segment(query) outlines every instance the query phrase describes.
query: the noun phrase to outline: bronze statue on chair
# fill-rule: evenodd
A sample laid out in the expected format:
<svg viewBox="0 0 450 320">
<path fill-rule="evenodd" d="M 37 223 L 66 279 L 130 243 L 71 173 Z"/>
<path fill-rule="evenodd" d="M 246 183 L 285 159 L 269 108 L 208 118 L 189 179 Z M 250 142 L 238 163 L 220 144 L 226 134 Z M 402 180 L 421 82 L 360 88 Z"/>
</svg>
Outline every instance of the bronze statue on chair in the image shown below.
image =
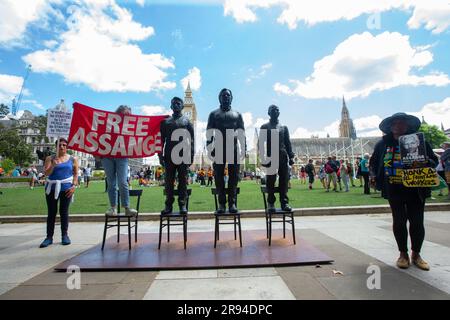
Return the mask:
<svg viewBox="0 0 450 320">
<path fill-rule="evenodd" d="M 193 163 L 194 151 L 194 129 L 189 119 L 182 115 L 182 110 L 184 106 L 182 99 L 175 97 L 171 100 L 171 108 L 174 114 L 162 121 L 160 126 L 162 147 L 163 152 L 158 154 L 160 163 L 165 169 L 165 190 L 166 196 L 165 207 L 161 213 L 164 214 L 169 214 L 173 212 L 174 192 L 174 187 L 175 179 L 178 178 L 178 190 L 179 194 L 178 199 L 179 208 L 181 214 L 187 214 L 187 209 L 186 205 L 187 197 L 187 190 L 188 168 Z"/>
<path fill-rule="evenodd" d="M 228 205 L 229 213 L 237 213 L 236 201 L 237 194 L 236 194 L 241 156 L 246 153 L 244 122 L 241 113 L 231 109 L 231 105 L 233 97 L 231 90 L 225 88 L 221 90 L 219 95 L 220 107 L 210 113 L 207 125 L 207 146 L 209 150 L 212 150 L 211 155 L 213 159 L 213 164 L 215 183 L 218 194 L 218 208 L 217 213 L 225 213 L 226 204 L 227 200 L 226 197 L 224 173 L 226 165 L 228 169 Z M 227 155 L 227 144 L 229 151 Z"/>
<path fill-rule="evenodd" d="M 271 117 L 269 122 L 261 126 L 260 137 L 259 145 L 260 151 L 264 151 L 264 156 L 268 159 L 272 159 L 272 161 L 262 165 L 265 167 L 274 166 L 276 167 L 272 169 L 278 170 L 281 209 L 284 211 L 292 211 L 292 209 L 289 205 L 289 199 L 287 195 L 288 191 L 290 165 L 291 167 L 294 163 L 293 159 L 295 155 L 292 151 L 288 127 L 279 124 L 278 118 L 280 114 L 278 106 L 274 105 L 271 105 L 268 110 L 268 115 Z M 275 184 L 277 175 L 276 171 L 266 175 L 266 182 L 268 193 L 268 212 L 276 212 L 275 205 L 276 198 L 274 192 Z M 277 139 L 274 144 L 272 141 L 272 136 Z M 264 141 L 266 143 L 266 147 L 264 150 Z M 263 131 L 267 134 L 261 134 Z"/>
</svg>

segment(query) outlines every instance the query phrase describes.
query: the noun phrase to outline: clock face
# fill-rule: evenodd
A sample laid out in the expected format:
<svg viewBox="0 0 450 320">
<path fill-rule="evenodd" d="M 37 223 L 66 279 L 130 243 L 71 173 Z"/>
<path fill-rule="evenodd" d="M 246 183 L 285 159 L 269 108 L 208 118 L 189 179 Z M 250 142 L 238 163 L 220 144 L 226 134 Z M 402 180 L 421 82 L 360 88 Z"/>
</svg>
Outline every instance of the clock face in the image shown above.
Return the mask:
<svg viewBox="0 0 450 320">
<path fill-rule="evenodd" d="M 187 118 L 191 119 L 192 117 L 192 112 L 190 111 L 186 111 L 184 114 Z"/>
</svg>

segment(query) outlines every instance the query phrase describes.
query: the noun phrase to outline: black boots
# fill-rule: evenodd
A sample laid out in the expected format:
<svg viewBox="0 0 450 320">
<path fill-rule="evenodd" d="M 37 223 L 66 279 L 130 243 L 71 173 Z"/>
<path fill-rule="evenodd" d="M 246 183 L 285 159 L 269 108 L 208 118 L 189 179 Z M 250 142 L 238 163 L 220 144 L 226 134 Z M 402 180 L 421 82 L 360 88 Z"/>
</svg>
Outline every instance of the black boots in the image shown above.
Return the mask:
<svg viewBox="0 0 450 320">
<path fill-rule="evenodd" d="M 165 204 L 165 208 L 161 211 L 161 214 L 168 214 L 172 213 L 173 209 L 172 206 L 166 205 Z"/>
<path fill-rule="evenodd" d="M 225 204 L 219 203 L 219 204 L 218 208 L 217 213 L 221 214 L 225 213 L 226 209 L 225 208 Z"/>
<path fill-rule="evenodd" d="M 229 207 L 229 213 L 234 214 L 238 212 L 238 210 L 235 204 L 233 203 L 234 204 L 230 204 Z"/>
<path fill-rule="evenodd" d="M 276 211 L 275 205 L 272 203 L 268 203 L 268 212 L 271 213 L 275 213 Z"/>
</svg>

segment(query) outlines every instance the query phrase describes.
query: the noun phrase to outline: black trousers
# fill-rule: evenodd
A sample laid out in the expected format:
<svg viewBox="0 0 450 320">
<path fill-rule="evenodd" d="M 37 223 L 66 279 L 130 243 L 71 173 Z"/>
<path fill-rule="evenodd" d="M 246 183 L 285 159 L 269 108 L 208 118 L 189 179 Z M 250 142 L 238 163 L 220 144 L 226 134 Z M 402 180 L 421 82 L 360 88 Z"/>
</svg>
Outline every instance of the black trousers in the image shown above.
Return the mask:
<svg viewBox="0 0 450 320">
<path fill-rule="evenodd" d="M 71 197 L 67 198 L 64 190 L 59 193 L 59 198 L 57 199 L 54 198 L 54 191 L 51 191 L 50 194 L 46 195 L 46 199 L 48 211 L 47 222 L 47 238 L 53 238 L 55 225 L 56 217 L 58 210 L 58 200 L 59 202 L 59 209 L 61 224 L 61 231 L 62 235 L 67 235 L 69 222 L 69 208 L 71 201 Z"/>
<path fill-rule="evenodd" d="M 178 190 L 179 194 L 178 199 L 179 206 L 186 205 L 187 193 L 188 164 L 184 164 L 176 165 L 167 160 L 165 163 L 165 184 L 166 200 L 165 202 L 166 206 L 172 206 L 174 202 L 174 186 L 176 174 L 178 179 Z"/>
<path fill-rule="evenodd" d="M 401 195 L 390 196 L 389 203 L 392 210 L 393 220 L 393 232 L 400 252 L 408 252 L 408 236 L 407 223 L 409 220 L 409 232 L 411 239 L 412 251 L 419 253 L 421 249 L 425 236 L 424 219 L 424 210 L 425 202 L 414 192 L 406 192 Z"/>
<path fill-rule="evenodd" d="M 208 177 L 208 181 L 207 186 L 212 186 L 213 177 L 212 179 L 212 177 Z"/>
<path fill-rule="evenodd" d="M 369 176 L 369 172 L 361 172 L 361 174 L 364 180 L 364 194 L 370 194 L 370 185 Z"/>
<path fill-rule="evenodd" d="M 280 202 L 282 206 L 289 203 L 289 199 L 287 195 L 288 191 L 289 177 L 289 172 L 288 157 L 285 155 L 280 155 L 279 161 L 280 161 L 278 170 L 279 182 L 280 198 Z M 268 193 L 268 204 L 275 204 L 276 198 L 274 192 L 275 185 L 277 174 L 273 175 L 266 175 L 267 182 L 266 180 Z"/>
<path fill-rule="evenodd" d="M 228 178 L 229 176 L 228 185 L 228 205 L 230 206 L 236 203 L 236 190 L 238 182 L 239 164 L 228 164 Z M 213 165 L 215 184 L 218 194 L 218 200 L 220 204 L 225 205 L 226 201 L 224 174 L 225 164 L 218 164 L 214 163 Z"/>
</svg>

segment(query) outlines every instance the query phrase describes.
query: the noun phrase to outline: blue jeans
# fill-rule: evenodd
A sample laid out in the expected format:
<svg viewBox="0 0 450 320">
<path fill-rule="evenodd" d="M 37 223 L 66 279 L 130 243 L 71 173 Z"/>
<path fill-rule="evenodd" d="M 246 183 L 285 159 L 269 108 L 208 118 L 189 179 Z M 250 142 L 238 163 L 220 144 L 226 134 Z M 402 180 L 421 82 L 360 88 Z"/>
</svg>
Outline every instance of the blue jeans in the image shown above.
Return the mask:
<svg viewBox="0 0 450 320">
<path fill-rule="evenodd" d="M 107 190 L 111 207 L 117 207 L 117 183 L 118 185 L 121 199 L 122 207 L 129 207 L 129 189 L 127 180 L 128 166 L 128 158 L 102 158 L 102 164 L 105 170 L 108 188 Z"/>
</svg>

